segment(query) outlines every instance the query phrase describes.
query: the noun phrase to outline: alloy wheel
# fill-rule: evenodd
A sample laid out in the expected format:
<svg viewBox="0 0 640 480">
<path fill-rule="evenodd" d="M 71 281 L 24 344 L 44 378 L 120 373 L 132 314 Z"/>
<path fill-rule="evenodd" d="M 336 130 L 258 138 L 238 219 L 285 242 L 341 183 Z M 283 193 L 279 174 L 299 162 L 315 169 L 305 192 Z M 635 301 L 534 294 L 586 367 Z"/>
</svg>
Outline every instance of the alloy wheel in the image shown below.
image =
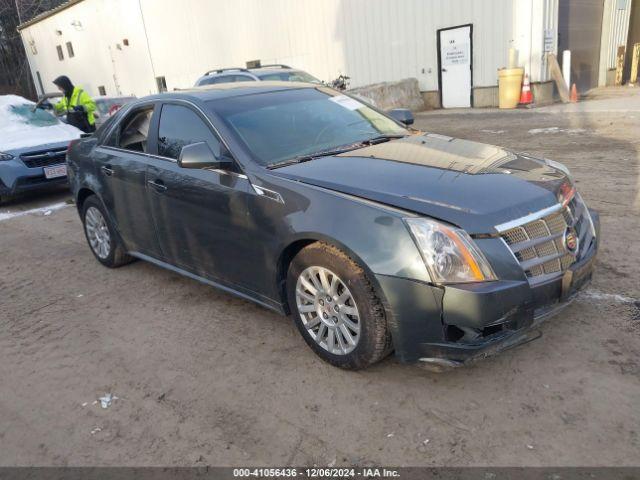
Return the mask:
<svg viewBox="0 0 640 480">
<path fill-rule="evenodd" d="M 111 236 L 105 219 L 102 213 L 96 208 L 92 206 L 87 209 L 85 216 L 85 227 L 90 246 L 95 254 L 101 259 L 106 259 L 109 255 L 111 251 Z"/>
<path fill-rule="evenodd" d="M 330 353 L 336 355 L 346 355 L 353 351 L 357 345 L 360 337 L 361 325 L 358 309 L 353 296 L 343 281 L 333 272 L 323 267 L 313 266 L 305 269 L 298 277 L 295 290 L 297 308 L 304 326 L 311 337 L 317 344 Z"/>
</svg>

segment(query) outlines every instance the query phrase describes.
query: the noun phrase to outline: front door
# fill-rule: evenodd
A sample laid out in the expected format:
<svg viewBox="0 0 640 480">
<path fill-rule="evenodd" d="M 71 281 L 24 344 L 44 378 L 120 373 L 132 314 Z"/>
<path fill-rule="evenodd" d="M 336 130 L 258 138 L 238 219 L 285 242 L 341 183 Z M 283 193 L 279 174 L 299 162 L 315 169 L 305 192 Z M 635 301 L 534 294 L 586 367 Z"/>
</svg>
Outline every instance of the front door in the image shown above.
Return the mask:
<svg viewBox="0 0 640 480">
<path fill-rule="evenodd" d="M 247 233 L 247 200 L 251 187 L 248 179 L 237 170 L 223 171 L 204 169 L 191 169 L 178 167 L 177 160 L 183 146 L 205 141 L 217 156 L 220 152 L 221 146 L 220 141 L 202 116 L 187 104 L 164 103 L 160 114 L 157 139 L 157 157 L 149 159 L 147 186 L 157 233 L 164 259 L 169 263 L 206 278 L 240 289 L 246 285 L 247 268 L 245 251 L 249 240 Z"/>
<path fill-rule="evenodd" d="M 147 194 L 146 180 L 148 153 L 147 139 L 154 109 L 154 104 L 132 110 L 121 123 L 122 127 L 116 128 L 104 145 L 97 148 L 94 155 L 95 171 L 101 190 L 100 194 L 105 206 L 128 250 L 142 253 L 155 257 L 159 256 L 160 250 L 155 233 L 155 228 L 151 214 L 151 210 Z"/>
<path fill-rule="evenodd" d="M 441 30 L 438 31 L 438 39 L 440 74 L 440 83 L 441 99 L 443 108 L 462 108 L 471 106 L 472 82 L 472 25 L 465 25 Z"/>
</svg>

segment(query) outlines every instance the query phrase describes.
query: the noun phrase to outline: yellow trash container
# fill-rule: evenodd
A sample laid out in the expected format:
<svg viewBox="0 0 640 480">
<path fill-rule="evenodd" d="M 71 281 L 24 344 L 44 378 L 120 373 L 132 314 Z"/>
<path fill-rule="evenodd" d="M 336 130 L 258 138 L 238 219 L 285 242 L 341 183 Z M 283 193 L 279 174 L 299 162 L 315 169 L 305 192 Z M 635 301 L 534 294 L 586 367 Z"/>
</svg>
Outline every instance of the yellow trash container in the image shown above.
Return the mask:
<svg viewBox="0 0 640 480">
<path fill-rule="evenodd" d="M 504 109 L 511 109 L 516 108 L 519 102 L 524 72 L 524 68 L 513 68 L 507 69 L 498 69 L 499 83 L 499 108 Z"/>
</svg>

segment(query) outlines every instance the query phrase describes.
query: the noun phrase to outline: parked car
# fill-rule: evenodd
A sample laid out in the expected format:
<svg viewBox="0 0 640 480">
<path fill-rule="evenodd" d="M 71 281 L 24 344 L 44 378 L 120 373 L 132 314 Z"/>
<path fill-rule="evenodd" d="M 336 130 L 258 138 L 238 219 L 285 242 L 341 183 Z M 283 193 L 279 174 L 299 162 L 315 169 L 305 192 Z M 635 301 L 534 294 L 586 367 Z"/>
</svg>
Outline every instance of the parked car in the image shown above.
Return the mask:
<svg viewBox="0 0 640 480">
<path fill-rule="evenodd" d="M 539 321 L 561 310 L 590 280 L 598 244 L 598 216 L 586 207 L 565 167 L 557 163 L 474 142 L 410 130 L 413 119 L 408 111 L 382 112 L 325 86 L 268 82 L 174 92 L 140 99 L 124 107 L 95 136 L 72 143 L 68 157 L 72 188 L 90 248 L 99 262 L 108 267 L 119 267 L 136 257 L 220 288 L 284 314 L 291 314 L 306 343 L 324 360 L 342 368 L 363 368 L 383 358 L 393 349 L 401 361 L 453 366 L 532 339 Z M 277 342 L 277 334 L 269 331 L 264 339 Z"/>
<path fill-rule="evenodd" d="M 22 97 L 13 95 L 0 96 L 0 201 L 5 197 L 26 191 L 50 187 L 67 183 L 67 171 L 65 157 L 69 141 L 80 138 L 82 133 L 79 129 L 61 122 L 50 112 L 36 108 L 34 103 Z"/>
<path fill-rule="evenodd" d="M 250 69 L 242 68 L 225 68 L 212 70 L 207 72 L 197 80 L 195 86 L 199 86 L 223 83 L 255 81 L 283 81 L 306 82 L 310 83 L 321 84 L 321 81 L 304 71 L 292 68 L 286 65 L 278 64 L 272 64 Z"/>
<path fill-rule="evenodd" d="M 136 96 L 121 96 L 113 97 L 101 96 L 94 99 L 97 109 L 94 113 L 96 128 L 98 128 L 111 116 L 124 105 L 136 99 Z"/>
</svg>

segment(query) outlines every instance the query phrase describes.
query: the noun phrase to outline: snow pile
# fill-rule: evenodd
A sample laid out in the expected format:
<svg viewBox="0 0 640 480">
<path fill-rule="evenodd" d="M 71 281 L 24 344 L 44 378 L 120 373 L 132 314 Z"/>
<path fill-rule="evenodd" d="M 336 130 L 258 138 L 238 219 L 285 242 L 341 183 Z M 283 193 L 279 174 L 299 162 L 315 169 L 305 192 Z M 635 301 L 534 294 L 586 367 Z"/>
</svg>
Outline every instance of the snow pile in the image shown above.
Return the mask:
<svg viewBox="0 0 640 480">
<path fill-rule="evenodd" d="M 33 106 L 34 103 L 22 97 L 14 95 L 0 95 L 0 152 L 6 152 L 10 150 L 59 142 L 69 141 L 73 139 L 79 138 L 82 132 L 76 128 L 58 121 L 54 125 L 44 126 L 39 126 L 27 123 L 25 119 L 12 111 L 12 106 Z"/>
</svg>

